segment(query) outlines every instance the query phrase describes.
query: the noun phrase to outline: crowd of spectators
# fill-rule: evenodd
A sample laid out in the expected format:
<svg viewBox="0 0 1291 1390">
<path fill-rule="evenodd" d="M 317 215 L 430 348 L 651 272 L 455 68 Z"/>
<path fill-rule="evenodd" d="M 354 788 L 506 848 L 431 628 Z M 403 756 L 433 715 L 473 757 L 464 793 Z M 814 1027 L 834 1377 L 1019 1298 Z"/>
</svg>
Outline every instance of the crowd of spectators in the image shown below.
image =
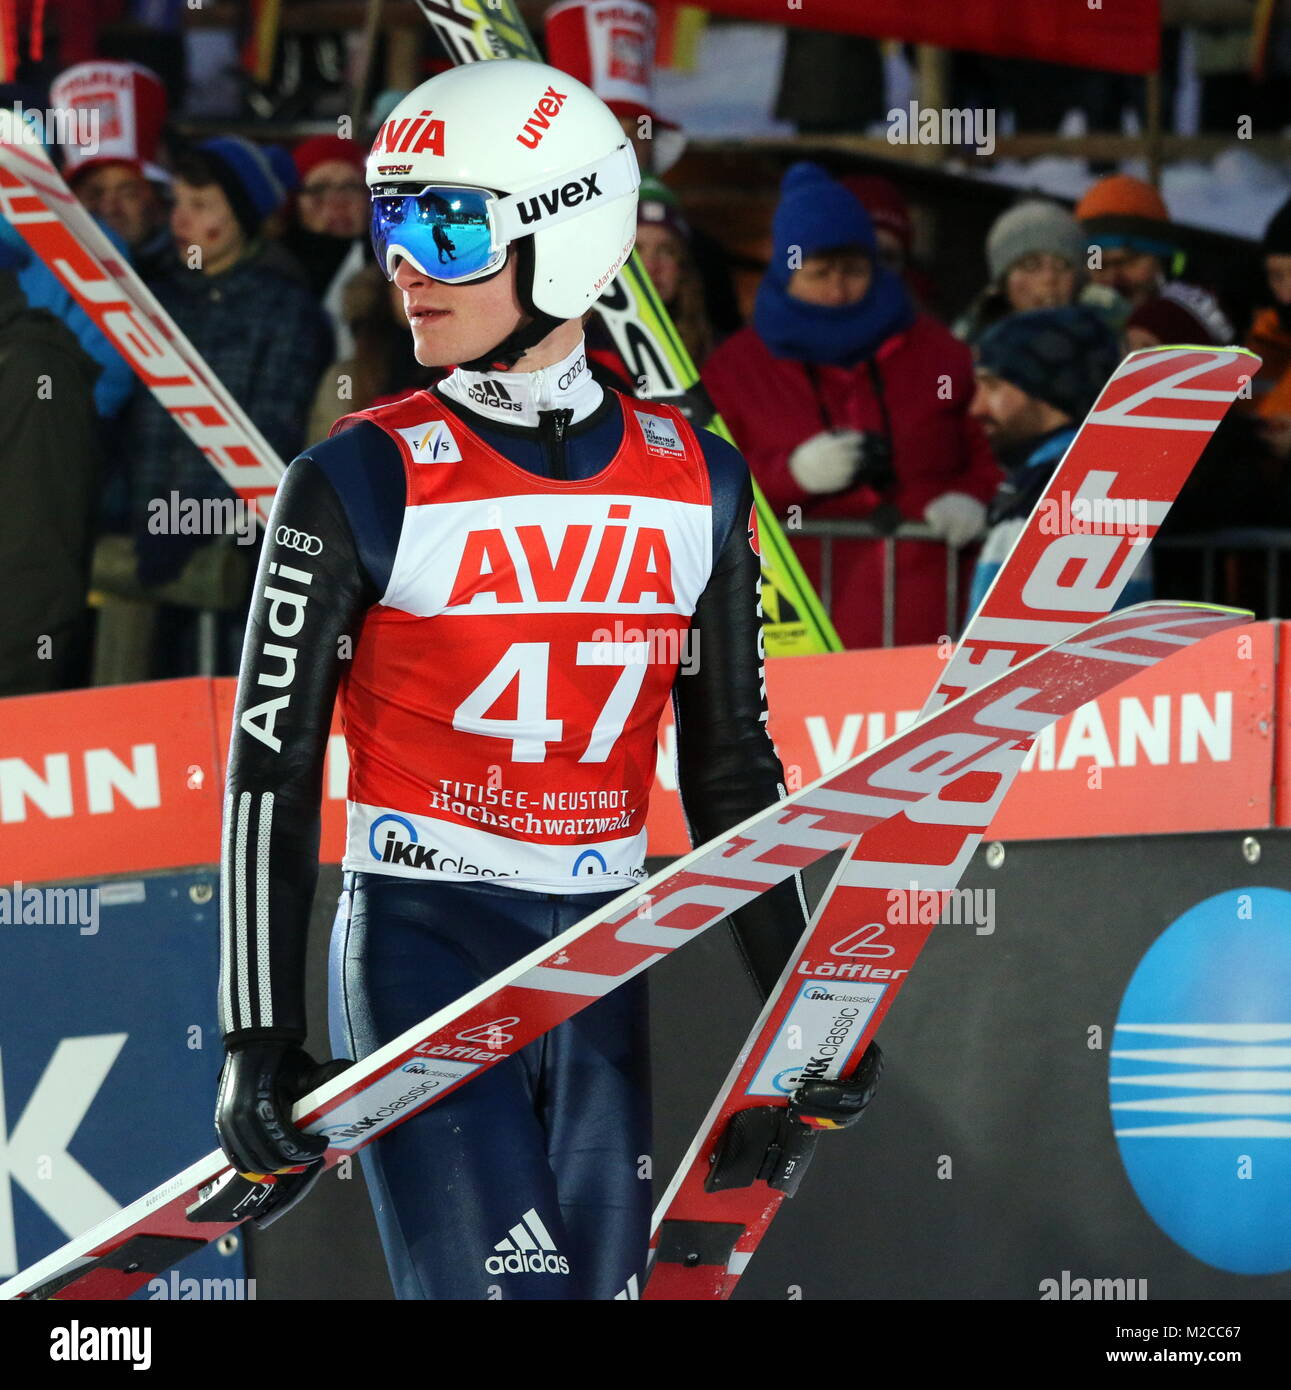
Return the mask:
<svg viewBox="0 0 1291 1390">
<path fill-rule="evenodd" d="M 644 163 L 637 248 L 690 356 L 813 582 L 822 580 L 822 541 L 801 532 L 815 520 L 867 522 L 868 534 L 829 541 L 830 616 L 849 648 L 883 642 L 883 570 L 894 569 L 898 602 L 889 626 L 898 645 L 944 636 L 947 550 L 971 612 L 1102 386 L 1125 352 L 1162 343 L 1247 343 L 1265 359 L 1250 396 L 1217 432 L 1170 520 L 1175 535 L 1284 524 L 1291 498 L 1291 202 L 1271 220 L 1261 244 L 1267 301 L 1247 325 L 1205 285 L 1191 282 L 1167 208 L 1153 186 L 1119 173 L 1097 181 L 1074 209 L 1026 195 L 996 219 L 982 248 L 989 276 L 953 323 L 934 317 L 927 270 L 915 262 L 912 212 L 894 181 L 798 162 L 785 170 L 771 227 L 770 252 L 748 322 L 742 322 L 721 247 L 691 225 L 641 114 L 654 115 L 647 98 L 615 106 Z M 255 549 L 253 529 L 197 530 L 157 524 L 159 502 L 232 498 L 220 476 L 13 228 L 0 219 L 0 508 L 0 544 L 14 590 L 0 640 L 0 695 L 236 669 Z M 73 191 L 284 462 L 345 414 L 431 386 L 436 374 L 416 364 L 399 297 L 375 266 L 368 244 L 363 140 L 323 134 L 284 147 L 229 134 L 183 142 L 168 127 L 164 84 L 137 63 L 91 60 L 59 74 L 48 100 L 73 108 L 94 101 L 112 117 L 96 150 L 51 149 Z M 1157 593 L 1196 598 L 1197 570 L 1175 557 L 1137 570 L 1126 601 Z M 636 386 L 595 317 L 586 329 L 596 368 L 628 392 Z M 896 542 L 893 560 L 879 538 L 909 523 Z"/>
</svg>

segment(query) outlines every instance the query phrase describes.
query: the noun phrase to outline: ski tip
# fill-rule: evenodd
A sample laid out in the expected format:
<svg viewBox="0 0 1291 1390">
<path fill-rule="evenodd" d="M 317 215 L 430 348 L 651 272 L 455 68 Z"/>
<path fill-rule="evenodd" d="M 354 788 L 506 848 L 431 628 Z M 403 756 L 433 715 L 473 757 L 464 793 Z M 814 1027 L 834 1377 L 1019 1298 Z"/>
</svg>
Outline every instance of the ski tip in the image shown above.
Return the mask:
<svg viewBox="0 0 1291 1390">
<path fill-rule="evenodd" d="M 1106 616 L 1116 618 L 1137 614 L 1142 615 L 1155 611 L 1163 614 L 1178 609 L 1217 618 L 1231 618 L 1236 625 L 1255 621 L 1255 613 L 1251 610 L 1202 601 L 1177 599 L 1163 600 L 1147 600 L 1115 610 Z"/>
</svg>

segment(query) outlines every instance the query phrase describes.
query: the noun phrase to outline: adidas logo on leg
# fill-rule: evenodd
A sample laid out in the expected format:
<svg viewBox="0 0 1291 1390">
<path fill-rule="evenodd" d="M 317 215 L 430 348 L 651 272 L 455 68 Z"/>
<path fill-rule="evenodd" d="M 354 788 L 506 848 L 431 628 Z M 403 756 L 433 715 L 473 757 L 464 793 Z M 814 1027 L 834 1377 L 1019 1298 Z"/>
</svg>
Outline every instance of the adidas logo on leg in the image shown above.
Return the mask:
<svg viewBox="0 0 1291 1390">
<path fill-rule="evenodd" d="M 530 1273 L 569 1274 L 568 1258 L 557 1253 L 557 1247 L 535 1210 L 531 1208 L 522 1217 L 520 1221 L 509 1230 L 507 1237 L 497 1243 L 494 1248 L 499 1253 L 486 1258 L 485 1265 L 487 1273 L 495 1275 L 506 1273 L 519 1274 Z"/>
</svg>

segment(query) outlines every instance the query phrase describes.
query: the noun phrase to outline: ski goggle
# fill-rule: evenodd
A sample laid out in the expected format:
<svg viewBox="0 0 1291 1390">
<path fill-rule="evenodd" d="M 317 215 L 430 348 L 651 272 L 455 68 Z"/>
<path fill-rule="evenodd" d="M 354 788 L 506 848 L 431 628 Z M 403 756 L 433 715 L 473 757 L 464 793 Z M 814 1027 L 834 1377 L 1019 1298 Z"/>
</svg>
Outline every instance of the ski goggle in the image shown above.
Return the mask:
<svg viewBox="0 0 1291 1390">
<path fill-rule="evenodd" d="M 493 274 L 505 265 L 509 244 L 516 238 L 547 229 L 636 190 L 641 180 L 632 144 L 625 142 L 607 157 L 525 191 L 505 196 L 484 188 L 430 183 L 414 193 L 405 186 L 382 191 L 383 185 L 374 186 L 372 199 L 371 238 L 377 261 L 388 279 L 393 279 L 398 257 L 405 257 L 428 278 L 447 283 L 468 283 Z"/>
</svg>

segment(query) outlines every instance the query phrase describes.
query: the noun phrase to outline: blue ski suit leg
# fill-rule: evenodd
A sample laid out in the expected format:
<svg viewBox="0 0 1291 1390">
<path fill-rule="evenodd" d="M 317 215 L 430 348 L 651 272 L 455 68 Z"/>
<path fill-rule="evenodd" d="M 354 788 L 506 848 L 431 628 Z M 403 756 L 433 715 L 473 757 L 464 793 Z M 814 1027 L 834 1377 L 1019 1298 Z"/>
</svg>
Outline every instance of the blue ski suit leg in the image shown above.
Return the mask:
<svg viewBox="0 0 1291 1390">
<path fill-rule="evenodd" d="M 401 1299 L 611 1299 L 644 1270 L 651 1209 L 649 1055 L 646 981 L 638 976 L 578 1015 L 378 1139 L 360 1154 L 396 1296 Z M 618 896 L 618 892 L 550 896 L 497 884 L 424 883 L 360 872 L 347 874 L 332 938 L 329 1012 L 333 1049 L 359 1060 Z"/>
</svg>

